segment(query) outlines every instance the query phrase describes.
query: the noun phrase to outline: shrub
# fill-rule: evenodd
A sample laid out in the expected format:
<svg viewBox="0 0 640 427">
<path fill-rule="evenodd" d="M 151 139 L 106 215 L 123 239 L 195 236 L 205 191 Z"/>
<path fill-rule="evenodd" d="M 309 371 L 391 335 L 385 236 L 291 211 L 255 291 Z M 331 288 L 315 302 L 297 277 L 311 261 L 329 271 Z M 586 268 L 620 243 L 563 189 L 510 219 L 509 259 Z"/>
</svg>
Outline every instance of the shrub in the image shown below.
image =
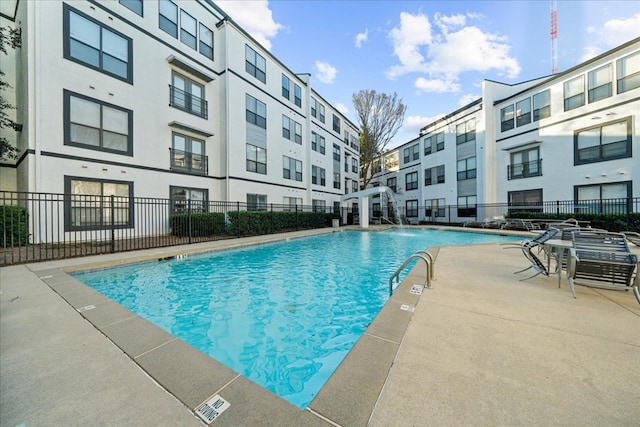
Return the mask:
<svg viewBox="0 0 640 427">
<path fill-rule="evenodd" d="M 258 235 L 275 233 L 299 229 L 320 228 L 324 227 L 327 222 L 327 214 L 320 212 L 307 212 L 285 211 L 280 212 L 266 211 L 240 211 L 228 213 L 229 223 L 228 233 L 232 235 Z"/>
<path fill-rule="evenodd" d="M 190 214 L 185 213 L 172 215 L 169 220 L 169 224 L 173 235 L 180 237 L 209 237 L 224 233 L 225 229 L 225 219 L 223 213 L 194 213 Z"/>
<path fill-rule="evenodd" d="M 28 244 L 29 237 L 28 222 L 28 215 L 24 207 L 4 205 L 0 207 L 0 227 L 1 231 L 0 240 L 0 246 L 4 247 L 19 246 L 24 246 Z"/>
</svg>

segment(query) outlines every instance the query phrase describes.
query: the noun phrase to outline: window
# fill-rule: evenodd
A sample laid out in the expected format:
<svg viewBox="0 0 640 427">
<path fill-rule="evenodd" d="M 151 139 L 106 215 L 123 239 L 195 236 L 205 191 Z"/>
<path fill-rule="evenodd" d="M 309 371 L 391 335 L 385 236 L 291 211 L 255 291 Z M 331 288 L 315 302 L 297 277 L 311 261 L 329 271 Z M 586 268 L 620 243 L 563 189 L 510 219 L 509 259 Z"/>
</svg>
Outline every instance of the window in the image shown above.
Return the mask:
<svg viewBox="0 0 640 427">
<path fill-rule="evenodd" d="M 75 146 L 102 151 L 133 156 L 133 112 L 118 106 L 106 103 L 64 90 L 64 119 L 65 145 Z"/>
<path fill-rule="evenodd" d="M 112 225 L 116 228 L 126 228 L 133 227 L 133 182 L 101 180 L 97 179 L 65 176 L 65 194 L 69 195 L 65 200 L 65 231 L 109 229 Z"/>
<path fill-rule="evenodd" d="M 294 84 L 294 102 L 296 106 L 301 107 L 302 105 L 302 98 L 301 87 L 296 84 Z"/>
<path fill-rule="evenodd" d="M 403 151 L 404 159 L 404 163 L 408 163 L 412 161 L 420 159 L 419 158 L 419 144 L 415 144 L 412 146 L 404 149 Z"/>
<path fill-rule="evenodd" d="M 397 177 L 393 177 L 391 178 L 387 178 L 387 187 L 388 187 L 395 193 L 397 190 Z"/>
<path fill-rule="evenodd" d="M 640 52 L 636 52 L 618 60 L 617 63 L 617 93 L 622 93 L 640 87 Z"/>
<path fill-rule="evenodd" d="M 199 27 L 200 36 L 199 49 L 200 53 L 206 57 L 213 60 L 214 56 L 213 55 L 213 32 L 209 28 L 202 24 L 200 24 Z"/>
<path fill-rule="evenodd" d="M 193 49 L 197 49 L 197 23 L 196 19 L 189 14 L 183 10 L 181 10 L 180 17 L 180 40 L 185 44 Z"/>
<path fill-rule="evenodd" d="M 78 12 L 64 4 L 64 58 L 81 64 L 129 83 L 133 83 L 132 56 L 132 39 L 121 34 Z"/>
<path fill-rule="evenodd" d="M 334 144 L 333 147 L 333 160 L 339 162 L 341 157 L 340 152 L 340 148 L 338 145 Z"/>
<path fill-rule="evenodd" d="M 188 172 L 196 174 L 206 174 L 208 171 L 207 158 L 205 155 L 205 141 L 189 137 L 189 136 L 174 133 L 172 138 L 171 161 L 171 169 L 175 170 Z"/>
<path fill-rule="evenodd" d="M 531 98 L 527 98 L 516 103 L 516 126 L 519 127 L 531 123 Z"/>
<path fill-rule="evenodd" d="M 283 157 L 283 178 L 302 182 L 302 162 L 298 160 L 284 156 Z"/>
<path fill-rule="evenodd" d="M 424 184 L 425 186 L 429 186 L 432 185 L 432 168 L 429 168 L 424 170 Z"/>
<path fill-rule="evenodd" d="M 267 211 L 267 195 L 257 194 L 247 194 L 247 211 Z"/>
<path fill-rule="evenodd" d="M 632 185 L 631 181 L 622 182 L 581 186 L 575 187 L 576 213 L 603 214 L 617 214 L 631 212 L 633 211 L 632 200 Z"/>
<path fill-rule="evenodd" d="M 632 156 L 631 125 L 631 120 L 629 118 L 624 120 L 577 132 L 575 138 L 575 164 L 583 164 L 603 161 L 630 157 Z"/>
<path fill-rule="evenodd" d="M 425 217 L 445 217 L 445 199 L 432 199 L 425 201 Z"/>
<path fill-rule="evenodd" d="M 457 215 L 460 217 L 476 217 L 476 208 L 477 198 L 474 194 L 474 196 L 464 196 L 458 197 Z"/>
<path fill-rule="evenodd" d="M 326 186 L 326 170 L 317 166 L 312 166 L 312 184 L 320 185 L 322 186 Z"/>
<path fill-rule="evenodd" d="M 441 132 L 435 135 L 436 148 L 436 151 L 443 151 L 445 146 L 444 139 L 444 132 Z"/>
<path fill-rule="evenodd" d="M 314 199 L 312 201 L 313 211 L 316 212 L 326 212 L 326 200 Z"/>
<path fill-rule="evenodd" d="M 119 0 L 120 5 L 121 4 L 135 13 L 141 16 L 143 16 L 143 1 L 141 0 Z"/>
<path fill-rule="evenodd" d="M 324 105 L 319 103 L 318 106 L 318 118 L 323 124 L 325 121 L 325 107 Z"/>
<path fill-rule="evenodd" d="M 407 173 L 405 177 L 405 189 L 408 190 L 414 190 L 418 188 L 418 173 L 419 172 L 415 171 L 413 172 Z"/>
<path fill-rule="evenodd" d="M 266 129 L 266 106 L 267 105 L 247 94 L 246 97 L 246 121 L 255 125 L 261 128 Z"/>
<path fill-rule="evenodd" d="M 509 213 L 527 211 L 542 212 L 542 189 L 534 189 L 532 190 L 512 191 L 508 193 L 509 209 Z"/>
<path fill-rule="evenodd" d="M 246 171 L 262 174 L 267 174 L 267 167 L 266 160 L 267 152 L 265 148 L 259 147 L 246 143 Z"/>
<path fill-rule="evenodd" d="M 352 180 L 352 192 L 357 192 L 359 189 L 359 182 L 356 180 Z"/>
<path fill-rule="evenodd" d="M 424 156 L 432 154 L 432 137 L 428 137 L 423 140 L 424 144 Z"/>
<path fill-rule="evenodd" d="M 325 138 L 312 131 L 311 136 L 311 147 L 313 151 L 316 151 L 322 153 L 320 154 L 325 154 Z"/>
<path fill-rule="evenodd" d="M 372 217 L 378 218 L 382 216 L 381 205 L 379 202 L 377 203 L 372 203 Z"/>
<path fill-rule="evenodd" d="M 170 204 L 171 214 L 189 213 L 198 212 L 207 212 L 208 204 L 208 190 L 205 189 L 195 188 L 180 187 L 170 186 Z"/>
<path fill-rule="evenodd" d="M 282 124 L 283 122 L 282 135 L 283 137 L 292 141 L 298 144 L 302 144 L 302 124 L 298 123 L 284 115 L 283 114 Z"/>
<path fill-rule="evenodd" d="M 245 47 L 245 68 L 246 72 L 253 76 L 257 79 L 263 83 L 266 83 L 266 61 L 264 57 L 259 54 L 253 49 L 247 45 Z"/>
<path fill-rule="evenodd" d="M 577 108 L 585 104 L 584 87 L 584 76 L 581 75 L 575 78 L 564 83 L 564 110 L 567 111 Z"/>
<path fill-rule="evenodd" d="M 501 130 L 502 132 L 510 130 L 514 128 L 514 108 L 513 104 L 508 106 L 501 109 Z"/>
<path fill-rule="evenodd" d="M 347 173 L 349 172 L 349 156 L 347 155 L 345 155 L 344 160 L 344 172 Z M 348 154 L 347 152 L 346 154 Z"/>
<path fill-rule="evenodd" d="M 612 96 L 612 64 L 608 64 L 588 73 L 588 99 L 589 103 L 597 101 Z"/>
<path fill-rule="evenodd" d="M 551 91 L 547 90 L 533 96 L 533 120 L 538 121 L 545 118 L 550 117 L 550 92 Z"/>
<path fill-rule="evenodd" d="M 174 38 L 178 38 L 178 6 L 169 0 L 159 0 L 159 27 L 168 34 L 174 37 Z"/>
<path fill-rule="evenodd" d="M 436 169 L 436 173 L 437 183 L 445 183 L 445 165 L 438 165 Z"/>
<path fill-rule="evenodd" d="M 341 181 L 341 177 L 339 172 L 334 172 L 333 177 L 333 188 L 336 189 L 340 189 Z"/>
<path fill-rule="evenodd" d="M 172 84 L 170 87 L 170 106 L 171 106 L 206 119 L 208 116 L 208 103 L 204 98 L 204 86 L 180 74 L 173 72 L 172 77 Z"/>
<path fill-rule="evenodd" d="M 542 175 L 541 170 L 541 160 L 539 156 L 539 149 L 538 147 L 511 153 L 510 160 L 510 164 L 508 167 L 508 180 Z"/>
<path fill-rule="evenodd" d="M 282 75 L 282 96 L 288 100 L 290 99 L 290 83 L 291 85 L 290 79 L 283 74 Z"/>
<path fill-rule="evenodd" d="M 283 197 L 284 211 L 291 210 L 297 211 L 297 207 L 302 205 L 302 198 L 287 197 Z"/>
<path fill-rule="evenodd" d="M 322 104 L 313 97 L 311 97 L 311 115 L 319 120 L 323 123 L 325 122 L 325 108 L 323 104 Z"/>
<path fill-rule="evenodd" d="M 333 130 L 339 134 L 341 133 L 341 122 L 339 117 L 337 117 L 334 113 L 333 118 Z"/>
<path fill-rule="evenodd" d="M 433 174 L 436 178 L 436 183 L 445 183 L 445 172 L 444 165 L 439 165 L 439 166 L 427 169 L 424 170 L 425 176 L 425 186 L 433 185 Z"/>
<path fill-rule="evenodd" d="M 354 157 L 353 159 L 352 157 L 352 164 L 351 171 L 354 173 L 358 173 L 358 159 Z"/>
<path fill-rule="evenodd" d="M 459 181 L 476 178 L 476 157 L 471 157 L 466 159 L 460 160 L 457 163 L 457 180 Z"/>
<path fill-rule="evenodd" d="M 407 200 L 406 203 L 406 217 L 418 217 L 418 200 Z"/>
<path fill-rule="evenodd" d="M 461 123 L 456 126 L 456 142 L 458 145 L 466 142 L 476 140 L 476 126 L 475 119 L 471 119 L 471 120 Z"/>
</svg>

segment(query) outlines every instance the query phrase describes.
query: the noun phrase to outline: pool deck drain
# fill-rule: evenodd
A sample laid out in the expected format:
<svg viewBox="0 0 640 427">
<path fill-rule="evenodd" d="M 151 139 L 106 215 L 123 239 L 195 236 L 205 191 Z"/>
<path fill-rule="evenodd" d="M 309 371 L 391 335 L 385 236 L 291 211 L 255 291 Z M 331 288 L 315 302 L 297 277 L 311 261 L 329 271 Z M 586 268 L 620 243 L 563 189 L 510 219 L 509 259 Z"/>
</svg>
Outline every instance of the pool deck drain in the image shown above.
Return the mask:
<svg viewBox="0 0 640 427">
<path fill-rule="evenodd" d="M 98 419 L 108 425 L 162 426 L 167 425 L 207 425 L 196 413 L 197 408 L 217 394 L 230 405 L 212 421 L 212 426 L 267 425 L 291 426 L 438 425 L 633 425 L 639 418 L 637 357 L 640 352 L 640 307 L 629 294 L 578 287 L 578 299 L 572 299 L 566 285 L 558 290 L 556 278 L 539 277 L 520 283 L 512 275 L 526 260 L 514 251 L 502 251 L 500 245 L 442 247 L 436 259 L 438 287 L 419 296 L 411 293 L 412 285 L 424 279 L 424 270 L 417 264 L 306 410 L 300 410 L 65 274 L 62 270 L 119 264 L 125 259 L 153 259 L 201 250 L 193 246 L 0 268 L 0 372 L 2 379 L 0 398 L 0 426 L 33 425 L 87 425 Z M 43 402 L 35 412 L 25 402 Z M 402 306 L 414 306 L 414 312 L 402 310 Z M 92 310 L 75 311 L 93 305 Z"/>
</svg>

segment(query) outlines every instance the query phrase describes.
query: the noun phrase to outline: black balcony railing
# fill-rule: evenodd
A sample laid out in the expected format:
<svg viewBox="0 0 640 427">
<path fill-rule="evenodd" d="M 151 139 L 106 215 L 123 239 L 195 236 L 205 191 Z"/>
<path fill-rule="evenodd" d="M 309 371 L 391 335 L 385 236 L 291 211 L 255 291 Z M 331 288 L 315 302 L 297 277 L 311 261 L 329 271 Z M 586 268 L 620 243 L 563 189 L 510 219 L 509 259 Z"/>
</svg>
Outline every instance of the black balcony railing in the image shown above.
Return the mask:
<svg viewBox="0 0 640 427">
<path fill-rule="evenodd" d="M 182 151 L 174 149 L 170 149 L 171 165 L 171 169 L 173 170 L 186 172 L 191 174 L 204 175 L 208 175 L 208 156 L 204 156 L 201 154 Z"/>
<path fill-rule="evenodd" d="M 201 117 L 207 119 L 208 117 L 208 102 L 205 100 L 190 93 L 169 84 L 170 92 L 170 101 L 169 105 L 173 107 Z"/>
<path fill-rule="evenodd" d="M 538 160 L 527 162 L 513 164 L 507 166 L 507 170 L 508 180 L 525 178 L 538 176 L 542 176 L 542 159 L 538 159 Z"/>
</svg>

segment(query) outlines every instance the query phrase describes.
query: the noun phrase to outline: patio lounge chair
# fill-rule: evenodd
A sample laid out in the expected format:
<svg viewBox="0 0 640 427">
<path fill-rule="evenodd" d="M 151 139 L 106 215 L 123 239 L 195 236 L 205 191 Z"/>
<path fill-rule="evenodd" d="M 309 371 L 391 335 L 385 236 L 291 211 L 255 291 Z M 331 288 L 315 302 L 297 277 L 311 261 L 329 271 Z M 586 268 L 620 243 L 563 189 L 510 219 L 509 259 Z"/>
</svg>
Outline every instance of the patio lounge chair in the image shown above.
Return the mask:
<svg viewBox="0 0 640 427">
<path fill-rule="evenodd" d="M 630 242 L 636 246 L 640 246 L 640 233 L 628 231 L 623 231 L 622 234 L 624 234 L 626 239 Z"/>
<path fill-rule="evenodd" d="M 559 230 L 554 228 L 550 228 L 533 239 L 523 241 L 520 243 L 520 247 L 524 255 L 529 261 L 530 265 L 524 269 L 514 272 L 514 274 L 521 273 L 530 269 L 533 269 L 536 273 L 528 277 L 520 280 L 527 280 L 541 274 L 548 276 L 549 272 L 547 267 L 548 263 L 544 263 L 538 256 L 542 251 L 543 246 L 545 242 L 553 238 L 558 234 Z"/>
<path fill-rule="evenodd" d="M 616 233 L 585 231 L 578 231 L 573 233 L 573 247 L 570 251 L 570 256 L 567 273 L 573 297 L 576 298 L 575 289 L 575 284 L 578 284 L 613 290 L 632 290 L 639 304 L 640 302 L 640 293 L 639 289 L 640 281 L 639 275 L 634 273 L 638 265 L 638 259 L 636 255 L 630 253 L 624 234 Z"/>
</svg>

